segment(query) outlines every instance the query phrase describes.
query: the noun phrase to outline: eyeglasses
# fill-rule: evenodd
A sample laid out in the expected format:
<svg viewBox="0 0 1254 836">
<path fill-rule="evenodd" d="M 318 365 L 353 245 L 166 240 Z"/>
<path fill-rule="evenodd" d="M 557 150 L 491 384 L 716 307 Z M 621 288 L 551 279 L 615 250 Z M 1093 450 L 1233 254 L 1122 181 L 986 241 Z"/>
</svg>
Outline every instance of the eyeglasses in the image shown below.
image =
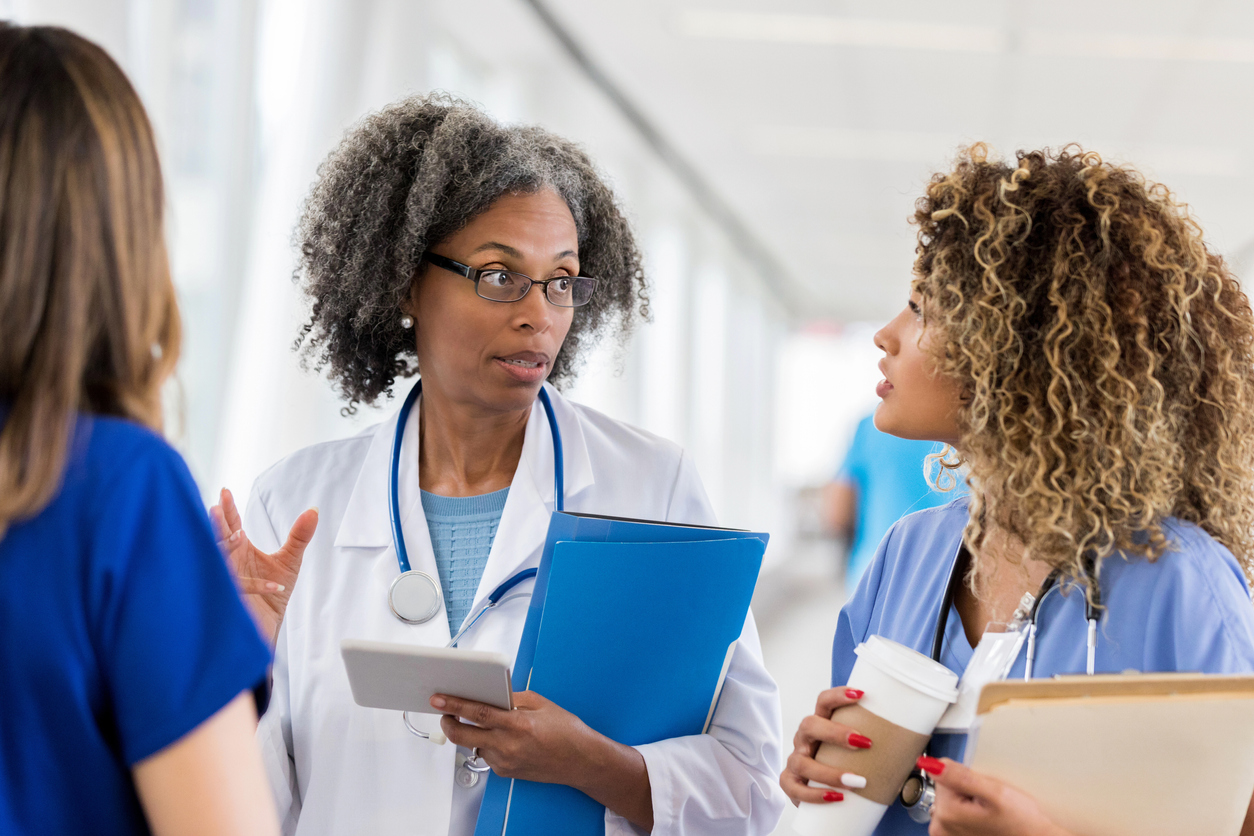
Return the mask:
<svg viewBox="0 0 1254 836">
<path fill-rule="evenodd" d="M 477 294 L 482 298 L 497 302 L 517 302 L 526 296 L 532 285 L 541 285 L 546 299 L 552 304 L 563 307 L 577 307 L 587 304 L 591 299 L 599 282 L 594 278 L 579 276 L 561 276 L 546 280 L 535 280 L 521 273 L 497 269 L 477 269 L 437 254 L 425 253 L 422 258 L 436 266 L 458 274 L 474 282 Z"/>
</svg>

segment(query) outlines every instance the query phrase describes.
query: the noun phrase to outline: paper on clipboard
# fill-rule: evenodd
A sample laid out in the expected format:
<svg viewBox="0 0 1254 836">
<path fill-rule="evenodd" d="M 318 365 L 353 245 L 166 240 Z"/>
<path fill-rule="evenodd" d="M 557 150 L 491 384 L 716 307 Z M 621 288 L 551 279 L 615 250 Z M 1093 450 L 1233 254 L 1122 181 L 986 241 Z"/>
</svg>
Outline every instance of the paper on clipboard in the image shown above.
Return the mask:
<svg viewBox="0 0 1254 836">
<path fill-rule="evenodd" d="M 1055 823 L 1076 833 L 1098 833 L 1108 836 L 1177 836 L 1181 833 L 1237 836 L 1254 792 L 1254 677 L 1186 674 L 1154 674 L 1081 677 L 990 684 L 983 691 L 964 759 L 971 766 L 1030 793 Z"/>
</svg>

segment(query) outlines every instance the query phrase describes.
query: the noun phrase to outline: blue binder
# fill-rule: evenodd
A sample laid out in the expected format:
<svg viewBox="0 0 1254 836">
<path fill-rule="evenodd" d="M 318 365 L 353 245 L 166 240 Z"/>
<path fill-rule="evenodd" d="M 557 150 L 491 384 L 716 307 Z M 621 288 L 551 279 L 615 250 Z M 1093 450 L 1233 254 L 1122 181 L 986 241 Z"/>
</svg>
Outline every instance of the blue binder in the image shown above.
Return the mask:
<svg viewBox="0 0 1254 836">
<path fill-rule="evenodd" d="M 580 717 L 590 727 L 621 743 L 637 745 L 706 731 L 735 643 L 742 631 L 768 539 L 767 534 L 569 513 L 553 514 L 513 674 L 514 687 L 532 689 Z M 605 808 L 574 788 L 505 778 L 490 774 L 475 831 L 476 836 L 602 836 Z"/>
</svg>

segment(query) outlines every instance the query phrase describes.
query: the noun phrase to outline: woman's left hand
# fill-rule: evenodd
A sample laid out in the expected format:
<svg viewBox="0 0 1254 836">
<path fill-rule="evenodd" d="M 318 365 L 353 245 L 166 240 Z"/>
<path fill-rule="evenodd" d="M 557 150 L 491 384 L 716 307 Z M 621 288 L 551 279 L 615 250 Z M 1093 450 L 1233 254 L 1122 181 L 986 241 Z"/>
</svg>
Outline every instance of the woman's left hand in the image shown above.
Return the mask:
<svg viewBox="0 0 1254 836">
<path fill-rule="evenodd" d="M 431 700 L 432 706 L 445 712 L 440 724 L 449 741 L 467 748 L 478 748 L 479 754 L 500 776 L 539 782 L 574 785 L 588 765 L 584 761 L 586 753 L 597 748 L 603 736 L 593 731 L 574 715 L 534 692 L 526 691 L 513 693 L 515 711 L 506 711 L 485 704 L 437 694 Z"/>
<path fill-rule="evenodd" d="M 638 826 L 651 831 L 653 820 L 651 791 L 645 759 L 638 751 L 608 738 L 588 727 L 578 717 L 532 691 L 513 693 L 514 710 L 508 711 L 480 703 L 437 694 L 431 698 L 431 706 L 445 712 L 440 725 L 447 738 L 457 745 L 478 750 L 478 754 L 500 776 L 575 787 Z"/>
<path fill-rule="evenodd" d="M 936 799 L 928 832 L 930 836 L 1070 836 L 1069 832 L 1055 825 L 1043 812 L 1032 797 L 999 780 L 972 770 L 949 759 L 920 758 L 919 765 L 932 776 L 936 784 Z"/>
</svg>

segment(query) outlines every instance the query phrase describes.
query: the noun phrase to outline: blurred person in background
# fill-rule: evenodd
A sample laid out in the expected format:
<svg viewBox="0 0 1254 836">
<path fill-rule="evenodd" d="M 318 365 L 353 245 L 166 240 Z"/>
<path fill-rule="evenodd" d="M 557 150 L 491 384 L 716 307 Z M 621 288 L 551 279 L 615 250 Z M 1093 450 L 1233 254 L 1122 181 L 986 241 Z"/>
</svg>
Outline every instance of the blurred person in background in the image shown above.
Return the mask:
<svg viewBox="0 0 1254 836">
<path fill-rule="evenodd" d="M 1033 677 L 1126 671 L 1250 674 L 1254 671 L 1254 616 L 1248 584 L 1254 558 L 1254 313 L 1234 274 L 1206 245 L 1199 226 L 1165 188 L 1081 150 L 1019 152 L 1014 165 L 992 159 L 980 144 L 960 157 L 954 170 L 934 176 L 913 217 L 920 227 L 916 275 L 907 307 L 874 338 L 884 356 L 875 425 L 892 435 L 951 444 L 967 473 L 969 496 L 907 516 L 890 529 L 857 591 L 840 614 L 833 646 L 833 686 L 801 724 L 781 783 L 794 802 L 840 803 L 842 784 L 841 773 L 813 759 L 819 743 L 866 749 L 875 742 L 829 716 L 865 695 L 845 687 L 859 644 L 877 634 L 927 654 L 962 676 L 988 623 L 1009 621 L 1026 591 L 1039 601 Z M 1024 792 L 961 765 L 967 735 L 934 735 L 920 764 L 938 784 L 930 826 L 912 821 L 901 804 L 890 805 L 875 834 L 1064 834 Z M 1007 678 L 1024 679 L 1027 653 L 1022 648 Z M 1096 619 L 1094 664 L 1088 663 L 1090 617 Z"/>
<path fill-rule="evenodd" d="M 422 374 L 406 402 L 414 408 L 350 439 L 326 442 L 295 453 L 258 478 L 242 520 L 226 490 L 214 515 L 259 617 L 276 638 L 273 697 L 258 729 L 285 832 L 301 834 L 392 833 L 468 836 L 473 832 L 486 783 L 472 765 L 509 777 L 573 786 L 605 806 L 608 834 L 768 834 L 786 803 L 776 781 L 782 762 L 778 692 L 765 667 L 751 614 L 735 647 L 708 733 L 632 747 L 611 740 L 535 692 L 516 692 L 513 712 L 443 695 L 432 699 L 444 719 L 413 715 L 425 735 L 442 729 L 455 747 L 433 745 L 408 731 L 400 713 L 356 706 L 340 655 L 341 639 L 354 638 L 443 647 L 466 624 L 458 647 L 516 656 L 528 607 L 526 579 L 483 619 L 468 623 L 493 591 L 538 564 L 563 473 L 565 510 L 706 525 L 716 521 L 692 459 L 679 446 L 566 400 L 553 385 L 568 383 L 598 337 L 623 338 L 646 303 L 644 276 L 634 236 L 611 191 L 582 149 L 537 127 L 501 126 L 476 108 L 444 96 L 406 98 L 360 122 L 323 164 L 298 230 L 305 292 L 313 303 L 305 344 L 351 406 L 375 402 L 404 377 Z M 412 573 L 424 574 L 434 599 L 432 608 L 413 618 L 402 612 L 389 590 Z M 396 486 L 397 523 L 389 516 L 390 479 Z"/>
<path fill-rule="evenodd" d="M 943 472 L 946 481 L 941 490 L 931 484 L 928 474 L 940 467 L 927 461 L 930 455 L 941 453 L 943 446 L 933 442 L 899 438 L 877 430 L 872 413 L 859 422 L 845 458 L 832 482 L 826 486 L 823 495 L 824 516 L 827 528 L 848 545 L 844 588 L 851 591 L 872 559 L 881 539 L 892 525 L 908 513 L 944 504 L 955 498 L 949 483 L 954 481 L 952 473 Z"/>
<path fill-rule="evenodd" d="M 265 678 L 269 654 L 230 577 L 192 478 L 182 459 L 162 438 L 161 388 L 179 355 L 180 325 L 163 237 L 163 185 L 150 124 L 135 92 L 117 65 L 97 46 L 64 29 L 0 24 L 0 505 L 0 833 L 183 834 L 278 834 L 277 822 L 254 735 L 256 716 L 250 689 Z"/>
</svg>

